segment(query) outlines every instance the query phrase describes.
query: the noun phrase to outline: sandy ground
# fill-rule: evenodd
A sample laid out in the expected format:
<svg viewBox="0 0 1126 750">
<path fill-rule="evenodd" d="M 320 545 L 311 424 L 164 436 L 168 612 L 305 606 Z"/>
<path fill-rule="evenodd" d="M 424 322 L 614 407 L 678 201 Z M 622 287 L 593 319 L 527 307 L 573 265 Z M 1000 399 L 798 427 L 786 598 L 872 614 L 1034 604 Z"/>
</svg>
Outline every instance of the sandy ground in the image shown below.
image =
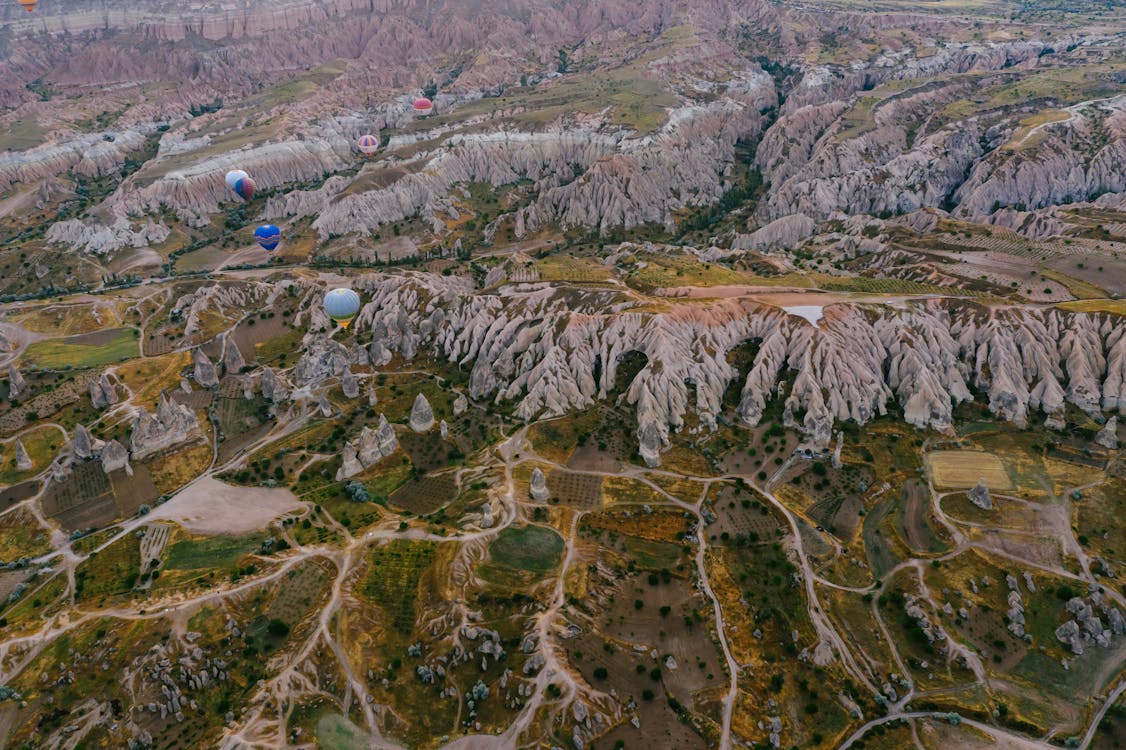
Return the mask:
<svg viewBox="0 0 1126 750">
<path fill-rule="evenodd" d="M 210 477 L 202 477 L 150 514 L 150 518 L 173 520 L 193 533 L 212 534 L 242 534 L 263 528 L 280 515 L 301 508 L 301 502 L 287 489 L 276 489 L 241 487 L 226 484 Z"/>
</svg>

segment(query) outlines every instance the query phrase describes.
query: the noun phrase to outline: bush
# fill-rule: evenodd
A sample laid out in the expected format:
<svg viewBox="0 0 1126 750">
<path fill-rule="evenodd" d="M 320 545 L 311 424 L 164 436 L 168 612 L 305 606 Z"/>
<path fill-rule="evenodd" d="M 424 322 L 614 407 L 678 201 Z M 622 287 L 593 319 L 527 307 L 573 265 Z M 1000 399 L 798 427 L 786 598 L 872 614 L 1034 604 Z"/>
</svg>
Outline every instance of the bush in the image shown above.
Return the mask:
<svg viewBox="0 0 1126 750">
<path fill-rule="evenodd" d="M 594 670 L 593 674 L 596 679 L 600 680 L 604 680 L 608 678 L 608 670 L 604 667 L 599 667 Z"/>
<path fill-rule="evenodd" d="M 267 633 L 273 637 L 282 638 L 288 635 L 290 631 L 290 627 L 283 621 L 279 619 L 271 619 L 267 626 Z"/>
</svg>

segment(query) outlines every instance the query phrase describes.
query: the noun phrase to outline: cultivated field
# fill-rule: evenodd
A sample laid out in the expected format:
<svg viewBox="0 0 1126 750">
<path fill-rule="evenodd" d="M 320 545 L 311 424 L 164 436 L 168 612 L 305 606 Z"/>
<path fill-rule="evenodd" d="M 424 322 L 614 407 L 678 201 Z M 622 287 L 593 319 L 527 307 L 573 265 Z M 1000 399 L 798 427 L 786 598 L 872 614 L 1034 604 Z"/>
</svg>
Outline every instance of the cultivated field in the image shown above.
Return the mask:
<svg viewBox="0 0 1126 750">
<path fill-rule="evenodd" d="M 990 489 L 1005 491 L 1014 489 L 1012 480 L 1003 461 L 993 454 L 979 451 L 969 451 L 945 450 L 928 453 L 926 459 L 930 471 L 937 486 L 948 489 L 962 489 L 974 487 L 983 477 Z"/>
</svg>

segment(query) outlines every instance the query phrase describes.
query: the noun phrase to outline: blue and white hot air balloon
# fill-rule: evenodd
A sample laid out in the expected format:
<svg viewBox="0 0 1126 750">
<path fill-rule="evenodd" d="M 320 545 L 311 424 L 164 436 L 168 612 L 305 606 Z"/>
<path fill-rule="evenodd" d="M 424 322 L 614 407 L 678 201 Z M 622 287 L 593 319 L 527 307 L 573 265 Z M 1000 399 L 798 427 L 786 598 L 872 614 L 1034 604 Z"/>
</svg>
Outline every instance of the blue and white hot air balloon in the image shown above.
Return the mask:
<svg viewBox="0 0 1126 750">
<path fill-rule="evenodd" d="M 249 202 L 255 193 L 256 187 L 254 182 L 244 170 L 231 170 L 226 175 L 226 182 L 227 186 L 244 200 Z"/>
<path fill-rule="evenodd" d="M 326 293 L 324 300 L 324 311 L 343 328 L 347 329 L 350 324 L 360 309 L 361 301 L 360 297 L 355 291 L 345 288 L 337 288 Z"/>
<path fill-rule="evenodd" d="M 274 251 L 279 245 L 281 238 L 281 234 L 280 230 L 277 226 L 270 224 L 266 224 L 257 228 L 254 233 L 255 239 L 262 248 L 268 251 Z"/>
</svg>

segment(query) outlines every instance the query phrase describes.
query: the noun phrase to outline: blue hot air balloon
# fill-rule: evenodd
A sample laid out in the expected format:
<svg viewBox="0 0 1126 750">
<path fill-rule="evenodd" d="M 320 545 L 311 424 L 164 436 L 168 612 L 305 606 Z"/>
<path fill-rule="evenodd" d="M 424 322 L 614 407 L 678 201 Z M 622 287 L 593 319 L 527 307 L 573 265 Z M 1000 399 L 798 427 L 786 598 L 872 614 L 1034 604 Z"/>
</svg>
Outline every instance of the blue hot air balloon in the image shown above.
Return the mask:
<svg viewBox="0 0 1126 750">
<path fill-rule="evenodd" d="M 254 233 L 255 239 L 262 248 L 268 251 L 274 251 L 280 243 L 281 237 L 280 229 L 276 226 L 271 224 L 266 224 L 257 228 Z"/>
<path fill-rule="evenodd" d="M 380 143 L 378 135 L 370 134 L 366 134 L 359 137 L 357 141 L 357 147 L 364 155 L 369 157 L 375 154 L 378 150 Z"/>
<path fill-rule="evenodd" d="M 360 296 L 353 290 L 345 288 L 336 288 L 326 294 L 324 300 L 324 308 L 326 313 L 342 327 L 346 329 L 358 312 L 361 304 Z"/>
</svg>

